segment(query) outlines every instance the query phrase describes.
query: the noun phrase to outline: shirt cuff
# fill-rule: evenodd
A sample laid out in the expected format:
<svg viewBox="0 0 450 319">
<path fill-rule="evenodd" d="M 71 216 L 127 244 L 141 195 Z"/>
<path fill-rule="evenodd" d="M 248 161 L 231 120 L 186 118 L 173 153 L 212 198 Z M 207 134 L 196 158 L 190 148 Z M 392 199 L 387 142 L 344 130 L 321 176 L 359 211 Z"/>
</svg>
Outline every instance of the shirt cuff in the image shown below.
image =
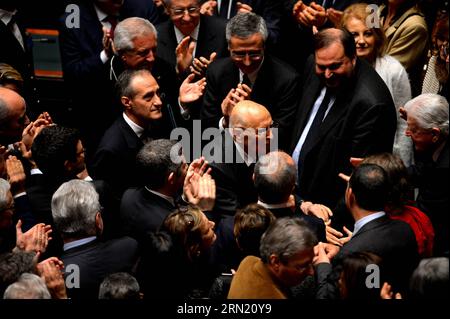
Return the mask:
<svg viewBox="0 0 450 319">
<path fill-rule="evenodd" d="M 37 168 L 32 169 L 30 171 L 30 175 L 41 175 L 43 174 L 41 170 Z"/>
<path fill-rule="evenodd" d="M 181 104 L 181 102 L 179 96 L 178 98 L 178 103 L 180 110 L 181 116 L 182 114 L 183 119 L 187 120 L 190 119 L 189 108 L 190 107 L 184 108 Z"/>
<path fill-rule="evenodd" d="M 19 197 L 24 196 L 28 193 L 25 192 L 22 192 L 13 196 L 13 199 L 15 199 Z"/>
<path fill-rule="evenodd" d="M 109 59 L 105 51 L 106 50 L 102 50 L 100 54 L 100 58 L 103 64 L 105 64 Z"/>
<path fill-rule="evenodd" d="M 219 127 L 220 132 L 223 132 L 225 129 L 223 125 L 223 123 L 224 117 L 221 117 L 219 121 L 218 127 Z"/>
<path fill-rule="evenodd" d="M 90 182 L 94 181 L 93 180 L 89 175 L 82 180 L 89 182 Z"/>
</svg>

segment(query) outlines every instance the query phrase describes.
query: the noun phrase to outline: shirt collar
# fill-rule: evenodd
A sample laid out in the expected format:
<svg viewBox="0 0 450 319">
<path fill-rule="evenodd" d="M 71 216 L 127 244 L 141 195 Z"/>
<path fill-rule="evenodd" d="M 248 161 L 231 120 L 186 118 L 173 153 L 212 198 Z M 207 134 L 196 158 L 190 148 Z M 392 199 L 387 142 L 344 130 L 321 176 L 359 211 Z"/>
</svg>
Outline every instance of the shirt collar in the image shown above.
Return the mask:
<svg viewBox="0 0 450 319">
<path fill-rule="evenodd" d="M 93 241 L 96 239 L 96 236 L 93 236 L 89 237 L 73 241 L 70 242 L 63 245 L 63 250 L 66 251 L 70 249 L 84 245 Z"/>
<path fill-rule="evenodd" d="M 255 83 L 258 73 L 262 66 L 264 62 L 264 55 L 262 59 L 262 60 L 258 68 L 253 72 L 247 75 L 253 86 L 254 82 Z M 244 73 L 239 69 L 239 74 L 240 82 L 244 81 L 243 80 Z"/>
<path fill-rule="evenodd" d="M 179 43 L 183 40 L 182 39 L 186 37 L 186 36 L 182 34 L 180 30 L 174 25 L 174 29 L 176 37 L 177 43 Z M 199 32 L 200 22 L 197 25 L 189 36 L 190 36 L 192 40 L 197 41 Z"/>
<path fill-rule="evenodd" d="M 263 202 L 259 200 L 258 200 L 257 204 L 258 204 L 268 209 L 288 208 L 290 208 L 292 207 L 289 202 L 287 202 L 279 204 L 268 204 Z"/>
<path fill-rule="evenodd" d="M 105 21 L 104 20 L 108 15 L 100 9 L 94 4 L 94 7 L 99 21 L 101 22 Z"/>
<path fill-rule="evenodd" d="M 2 9 L 0 9 L 0 20 L 6 25 L 10 22 L 12 18 L 17 12 L 17 10 L 11 11 L 13 12 Z"/>
<path fill-rule="evenodd" d="M 135 123 L 127 116 L 125 112 L 123 112 L 123 117 L 125 121 L 131 128 L 136 135 L 140 138 L 142 135 L 145 129 Z"/>
<path fill-rule="evenodd" d="M 154 194 L 168 201 L 175 207 L 175 202 L 173 198 L 169 196 L 163 194 L 156 191 L 152 190 L 145 186 L 145 189 L 149 192 Z"/>
<path fill-rule="evenodd" d="M 385 212 L 381 211 L 379 212 L 373 213 L 360 219 L 355 223 L 352 237 L 365 225 L 373 220 L 383 216 L 385 215 Z"/>
</svg>

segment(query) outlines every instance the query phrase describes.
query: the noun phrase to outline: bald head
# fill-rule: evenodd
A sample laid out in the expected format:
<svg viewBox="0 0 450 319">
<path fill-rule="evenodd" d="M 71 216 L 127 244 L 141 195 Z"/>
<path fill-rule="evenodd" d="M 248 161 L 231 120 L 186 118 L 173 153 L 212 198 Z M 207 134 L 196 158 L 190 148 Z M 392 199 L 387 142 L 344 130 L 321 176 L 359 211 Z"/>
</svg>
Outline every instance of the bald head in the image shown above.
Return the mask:
<svg viewBox="0 0 450 319">
<path fill-rule="evenodd" d="M 4 145 L 16 142 L 20 140 L 22 135 L 22 131 L 29 122 L 28 118 L 25 113 L 26 109 L 25 100 L 16 92 L 10 89 L 0 87 L 0 144 Z"/>
<path fill-rule="evenodd" d="M 286 202 L 291 194 L 295 185 L 297 171 L 295 163 L 291 156 L 284 152 L 280 151 L 274 151 L 260 157 L 255 166 L 254 177 L 254 181 L 260 200 L 268 204 L 280 204 Z"/>
<path fill-rule="evenodd" d="M 268 110 L 262 105 L 248 100 L 243 100 L 245 101 L 238 102 L 233 109 L 230 116 L 230 127 L 255 128 L 260 128 L 267 127 L 267 120 L 270 126 L 272 119 L 270 114 Z"/>
</svg>

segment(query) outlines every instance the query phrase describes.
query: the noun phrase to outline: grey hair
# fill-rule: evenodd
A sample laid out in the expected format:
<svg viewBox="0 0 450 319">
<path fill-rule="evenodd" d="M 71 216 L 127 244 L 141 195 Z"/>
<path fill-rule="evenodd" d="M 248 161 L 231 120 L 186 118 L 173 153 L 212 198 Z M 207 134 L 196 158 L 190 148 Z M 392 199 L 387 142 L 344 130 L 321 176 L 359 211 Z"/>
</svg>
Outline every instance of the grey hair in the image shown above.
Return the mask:
<svg viewBox="0 0 450 319">
<path fill-rule="evenodd" d="M 140 299 L 140 287 L 135 277 L 125 272 L 121 272 L 112 274 L 106 277 L 101 284 L 99 290 L 99 299 Z"/>
<path fill-rule="evenodd" d="M 441 133 L 444 137 L 447 137 L 449 133 L 449 105 L 447 101 L 443 96 L 437 94 L 428 93 L 422 94 L 407 102 L 404 107 L 406 110 L 408 115 L 414 118 L 419 126 L 424 129 L 430 129 L 435 127 L 440 129 Z"/>
<path fill-rule="evenodd" d="M 8 286 L 4 293 L 3 298 L 6 299 L 51 299 L 50 293 L 43 279 L 38 276 L 34 274 L 28 273 L 23 273 L 16 282 Z"/>
<path fill-rule="evenodd" d="M 254 181 L 260 199 L 266 203 L 271 204 L 279 204 L 287 198 L 291 193 L 296 181 L 297 169 L 293 161 L 287 153 L 280 151 L 275 151 L 261 156 L 255 166 L 254 173 L 255 178 Z"/>
<path fill-rule="evenodd" d="M 7 196 L 10 189 L 10 184 L 4 179 L 0 178 L 0 211 L 6 208 L 7 204 Z"/>
<path fill-rule="evenodd" d="M 138 37 L 149 34 L 154 34 L 157 39 L 157 31 L 153 24 L 149 20 L 137 17 L 132 17 L 124 20 L 118 23 L 115 29 L 114 34 L 114 46 L 120 55 L 121 54 L 126 51 L 134 50 L 133 40 Z"/>
<path fill-rule="evenodd" d="M 271 255 L 273 254 L 277 256 L 282 263 L 287 263 L 291 257 L 300 252 L 313 248 L 317 243 L 317 238 L 313 232 L 302 219 L 294 217 L 284 217 L 276 219 L 262 236 L 260 244 L 260 253 L 262 261 L 267 264 Z"/>
<path fill-rule="evenodd" d="M 124 96 L 129 98 L 133 98 L 136 94 L 136 91 L 134 90 L 133 81 L 136 77 L 142 77 L 147 75 L 153 77 L 150 71 L 143 69 L 135 70 L 131 69 L 127 69 L 121 73 L 117 81 L 116 85 L 119 96 L 119 97 L 123 97 Z"/>
<path fill-rule="evenodd" d="M 4 122 L 9 118 L 10 114 L 10 110 L 7 104 L 1 96 L 0 97 L 0 124 Z"/>
<path fill-rule="evenodd" d="M 54 194 L 52 198 L 51 206 L 53 219 L 57 229 L 64 237 L 75 238 L 81 238 L 96 235 L 96 227 L 95 220 L 97 212 L 99 212 L 101 208 L 99 201 L 99 196 L 92 184 L 88 182 L 80 180 L 72 180 L 62 184 Z"/>
<path fill-rule="evenodd" d="M 266 24 L 263 18 L 255 13 L 250 12 L 248 13 L 241 13 L 236 15 L 229 20 L 226 26 L 226 38 L 229 43 L 232 36 L 234 36 L 243 39 L 250 37 L 254 34 L 259 33 L 262 35 L 264 42 L 266 41 L 268 36 L 268 32 Z"/>
</svg>

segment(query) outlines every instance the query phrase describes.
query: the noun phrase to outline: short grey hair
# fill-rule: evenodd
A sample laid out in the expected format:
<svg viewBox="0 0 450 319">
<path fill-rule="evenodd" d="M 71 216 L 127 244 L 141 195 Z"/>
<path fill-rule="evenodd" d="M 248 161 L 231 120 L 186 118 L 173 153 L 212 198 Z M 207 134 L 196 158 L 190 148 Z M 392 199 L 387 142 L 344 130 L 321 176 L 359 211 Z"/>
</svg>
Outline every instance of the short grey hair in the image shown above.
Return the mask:
<svg viewBox="0 0 450 319">
<path fill-rule="evenodd" d="M 43 279 L 38 276 L 34 274 L 28 273 L 23 273 L 16 282 L 8 286 L 4 293 L 3 299 L 51 299 L 50 293 Z"/>
<path fill-rule="evenodd" d="M 132 17 L 124 20 L 118 23 L 115 29 L 114 34 L 114 46 L 120 55 L 121 54 L 126 51 L 134 50 L 133 40 L 138 37 L 150 34 L 154 34 L 157 39 L 157 31 L 153 24 L 149 20 L 142 18 L 136 17 Z"/>
<path fill-rule="evenodd" d="M 226 38 L 229 43 L 232 36 L 237 37 L 243 39 L 250 37 L 254 34 L 259 33 L 262 35 L 264 42 L 266 41 L 268 36 L 268 32 L 266 24 L 263 18 L 255 13 L 250 12 L 248 13 L 241 13 L 236 15 L 227 22 L 226 29 Z"/>
<path fill-rule="evenodd" d="M 127 273 L 123 272 L 119 272 L 110 275 L 105 278 L 101 284 L 99 290 L 99 299 L 140 299 L 140 287 L 135 277 Z"/>
<path fill-rule="evenodd" d="M 95 220 L 97 212 L 99 212 L 101 208 L 99 201 L 99 196 L 92 184 L 88 182 L 80 180 L 72 180 L 62 184 L 54 194 L 52 198 L 51 206 L 53 219 L 57 230 L 66 238 L 82 238 L 96 235 L 96 227 Z"/>
<path fill-rule="evenodd" d="M 291 257 L 299 253 L 313 248 L 317 243 L 317 238 L 313 232 L 304 221 L 296 217 L 284 217 L 276 219 L 263 235 L 261 239 L 260 248 L 260 253 L 262 261 L 267 264 L 269 263 L 269 259 L 272 254 L 276 255 L 282 263 L 287 263 Z"/>
<path fill-rule="evenodd" d="M 4 179 L 0 178 L 0 211 L 6 208 L 7 204 L 7 196 L 10 190 L 10 184 Z"/>
<path fill-rule="evenodd" d="M 422 94 L 407 102 L 404 106 L 407 112 L 407 115 L 413 117 L 417 122 L 418 126 L 424 129 L 430 129 L 435 127 L 440 129 L 441 133 L 444 137 L 447 137 L 449 133 L 449 105 L 447 101 L 443 96 L 437 94 L 427 93 L 426 94 Z"/>
</svg>

